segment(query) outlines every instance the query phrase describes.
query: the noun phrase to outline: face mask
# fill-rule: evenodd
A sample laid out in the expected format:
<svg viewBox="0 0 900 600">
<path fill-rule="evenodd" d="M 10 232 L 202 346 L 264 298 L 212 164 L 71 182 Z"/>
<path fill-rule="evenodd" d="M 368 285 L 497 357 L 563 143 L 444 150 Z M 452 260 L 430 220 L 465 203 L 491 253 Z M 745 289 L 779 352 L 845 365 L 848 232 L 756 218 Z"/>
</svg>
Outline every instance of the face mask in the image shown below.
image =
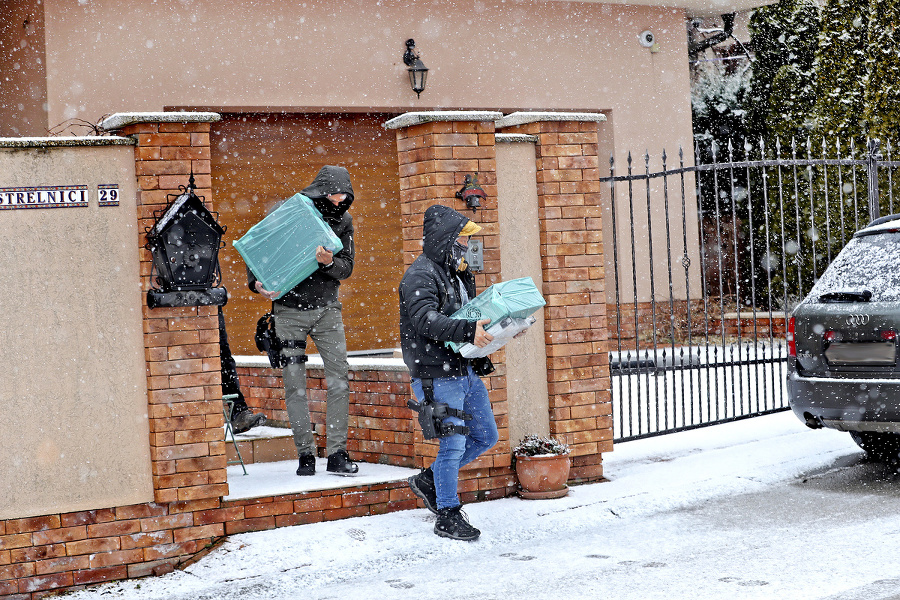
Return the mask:
<svg viewBox="0 0 900 600">
<path fill-rule="evenodd" d="M 467 270 L 467 264 L 464 258 L 468 248 L 459 242 L 455 242 L 451 248 L 451 264 L 460 272 Z"/>
</svg>

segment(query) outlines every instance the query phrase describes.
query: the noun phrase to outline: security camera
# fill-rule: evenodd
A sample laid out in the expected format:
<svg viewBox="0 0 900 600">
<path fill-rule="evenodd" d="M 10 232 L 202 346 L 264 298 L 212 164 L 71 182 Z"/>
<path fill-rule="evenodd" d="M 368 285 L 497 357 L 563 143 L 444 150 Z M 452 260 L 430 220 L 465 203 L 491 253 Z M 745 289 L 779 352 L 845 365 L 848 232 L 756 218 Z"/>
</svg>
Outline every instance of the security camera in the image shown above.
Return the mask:
<svg viewBox="0 0 900 600">
<path fill-rule="evenodd" d="M 655 36 L 652 31 L 648 30 L 644 30 L 639 35 L 639 41 L 641 45 L 646 48 L 652 47 L 655 42 Z"/>
</svg>

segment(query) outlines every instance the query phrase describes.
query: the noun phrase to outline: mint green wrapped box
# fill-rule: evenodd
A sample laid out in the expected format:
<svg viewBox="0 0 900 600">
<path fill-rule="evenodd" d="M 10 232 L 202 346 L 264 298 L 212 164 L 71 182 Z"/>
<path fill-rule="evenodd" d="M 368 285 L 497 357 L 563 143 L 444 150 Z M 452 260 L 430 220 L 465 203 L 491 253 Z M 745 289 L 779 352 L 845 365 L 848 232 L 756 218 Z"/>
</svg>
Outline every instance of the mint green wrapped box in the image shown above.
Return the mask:
<svg viewBox="0 0 900 600">
<path fill-rule="evenodd" d="M 508 317 L 515 319 L 523 319 L 529 316 L 545 305 L 546 302 L 530 277 L 523 277 L 492 285 L 451 315 L 451 318 L 470 320 L 479 320 L 487 318 L 492 321 L 483 328 L 487 329 L 496 323 Z M 455 351 L 459 351 L 460 344 L 446 341 L 446 345 Z"/>
<path fill-rule="evenodd" d="M 319 268 L 315 257 L 316 247 L 321 246 L 336 253 L 343 249 L 340 239 L 323 219 L 320 213 L 309 198 L 299 193 L 286 200 L 259 222 L 253 226 L 239 239 L 232 243 L 252 272 L 267 290 L 279 290 L 278 299 Z"/>
</svg>

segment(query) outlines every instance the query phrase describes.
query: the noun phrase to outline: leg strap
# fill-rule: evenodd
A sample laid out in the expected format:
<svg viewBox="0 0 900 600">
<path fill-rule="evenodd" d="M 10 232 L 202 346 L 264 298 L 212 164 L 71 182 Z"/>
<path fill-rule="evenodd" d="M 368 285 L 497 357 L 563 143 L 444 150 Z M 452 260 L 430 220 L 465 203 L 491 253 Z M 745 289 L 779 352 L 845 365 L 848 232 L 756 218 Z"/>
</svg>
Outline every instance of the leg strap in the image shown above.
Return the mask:
<svg viewBox="0 0 900 600">
<path fill-rule="evenodd" d="M 305 353 L 297 356 L 287 356 L 282 352 L 281 357 L 282 367 L 291 364 L 301 364 L 308 361 L 308 357 Z M 282 349 L 297 349 L 305 351 L 307 344 L 306 340 L 282 340 Z"/>
<path fill-rule="evenodd" d="M 468 413 L 450 407 L 445 403 L 437 402 L 434 397 L 433 378 L 422 378 L 422 383 L 424 400 L 418 403 L 413 397 L 408 402 L 408 407 L 418 413 L 418 419 L 425 439 L 433 439 L 452 436 L 456 434 L 469 435 L 470 427 L 443 422 L 446 417 L 454 417 L 464 420 L 470 420 L 474 417 Z"/>
</svg>

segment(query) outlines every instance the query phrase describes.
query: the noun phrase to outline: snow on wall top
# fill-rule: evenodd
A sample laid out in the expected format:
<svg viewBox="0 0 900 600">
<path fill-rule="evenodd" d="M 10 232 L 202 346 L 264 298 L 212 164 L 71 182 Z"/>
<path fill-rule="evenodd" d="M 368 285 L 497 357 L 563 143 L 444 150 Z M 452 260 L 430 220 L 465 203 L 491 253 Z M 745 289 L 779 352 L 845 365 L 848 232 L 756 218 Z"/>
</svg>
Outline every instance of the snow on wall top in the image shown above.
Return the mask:
<svg viewBox="0 0 900 600">
<path fill-rule="evenodd" d="M 356 357 L 349 355 L 348 360 L 351 371 L 364 371 L 368 370 L 387 371 L 399 371 L 404 372 L 409 370 L 401 358 Z M 237 367 L 260 367 L 267 368 L 271 367 L 268 357 L 264 355 L 235 355 L 234 357 Z M 311 354 L 306 365 L 306 369 L 324 369 L 324 364 L 319 354 Z"/>
<path fill-rule="evenodd" d="M 70 137 L 30 137 L 0 138 L 0 148 L 35 148 L 58 147 L 95 146 L 122 145 L 133 145 L 137 142 L 131 138 L 114 136 L 74 136 Z"/>
<path fill-rule="evenodd" d="M 503 113 L 490 111 L 426 111 L 422 112 L 410 112 L 391 119 L 382 125 L 387 129 L 398 129 L 414 125 L 432 122 L 449 121 L 495 121 L 501 117 Z"/>
<path fill-rule="evenodd" d="M 216 122 L 221 120 L 221 115 L 213 112 L 129 112 L 125 113 L 116 113 L 104 119 L 98 126 L 106 130 L 115 130 L 132 124 L 150 122 L 186 123 L 191 122 Z"/>
<path fill-rule="evenodd" d="M 501 118 L 496 121 L 496 127 L 500 128 L 536 122 L 547 121 L 587 121 L 602 122 L 607 120 L 605 116 L 601 113 L 569 112 L 515 112 Z"/>
</svg>

